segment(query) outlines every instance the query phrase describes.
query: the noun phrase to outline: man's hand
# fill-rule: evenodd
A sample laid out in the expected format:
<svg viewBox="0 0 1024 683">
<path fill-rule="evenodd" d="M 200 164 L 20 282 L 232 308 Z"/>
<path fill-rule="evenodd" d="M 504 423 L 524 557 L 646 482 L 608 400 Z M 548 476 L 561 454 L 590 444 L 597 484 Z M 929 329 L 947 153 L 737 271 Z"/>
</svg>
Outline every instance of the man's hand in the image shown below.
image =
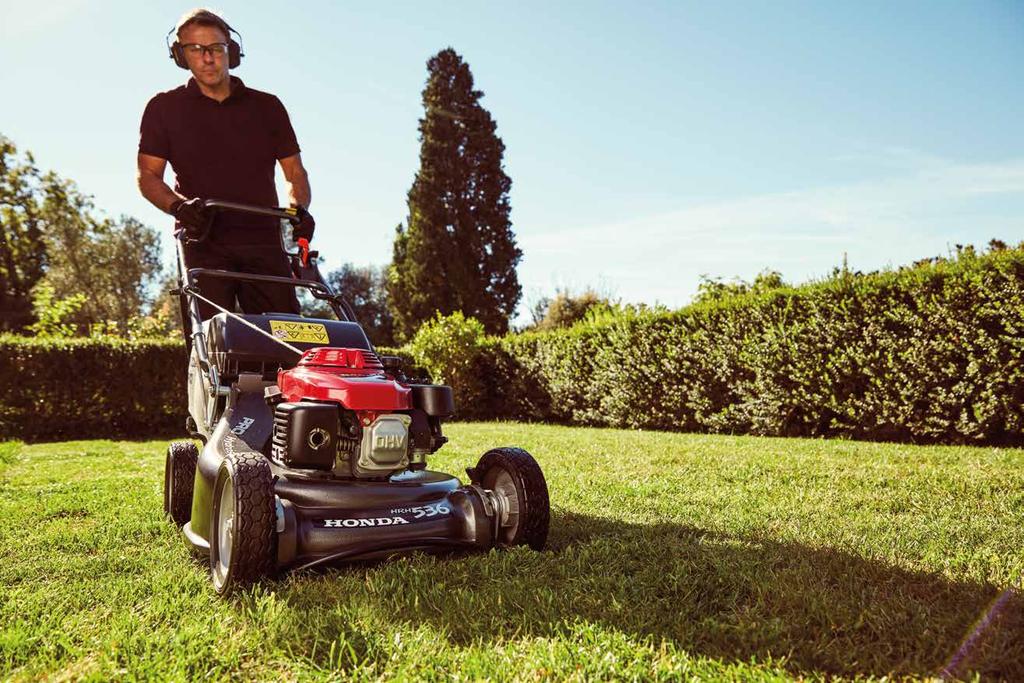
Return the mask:
<svg viewBox="0 0 1024 683">
<path fill-rule="evenodd" d="M 312 240 L 315 229 L 315 222 L 312 216 L 305 207 L 300 205 L 296 207 L 297 212 L 296 216 L 300 222 L 293 224 L 292 234 L 294 242 L 303 237 L 308 241 Z"/>
<path fill-rule="evenodd" d="M 196 198 L 186 200 L 178 198 L 170 207 L 170 212 L 183 227 L 187 236 L 194 239 L 201 237 L 209 225 L 213 214 L 203 205 L 204 200 Z"/>
</svg>

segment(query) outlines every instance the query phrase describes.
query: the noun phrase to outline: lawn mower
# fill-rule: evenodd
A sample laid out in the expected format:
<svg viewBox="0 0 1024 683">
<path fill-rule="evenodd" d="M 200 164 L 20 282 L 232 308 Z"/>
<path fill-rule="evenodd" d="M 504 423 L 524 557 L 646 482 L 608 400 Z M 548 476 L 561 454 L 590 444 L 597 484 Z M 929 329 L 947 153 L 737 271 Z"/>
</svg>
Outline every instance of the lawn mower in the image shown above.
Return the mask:
<svg viewBox="0 0 1024 683">
<path fill-rule="evenodd" d="M 409 381 L 398 357 L 379 356 L 341 293 L 335 293 L 319 273 L 316 253 L 301 239 L 295 252 L 286 250 L 293 278 L 185 266 L 184 244 L 190 237 L 183 233 L 178 238 L 179 281 L 178 287 L 188 352 L 188 440 L 174 442 L 167 448 L 163 508 L 198 553 L 208 555 L 214 589 L 220 594 L 283 571 L 358 560 L 377 560 L 412 551 L 440 552 L 526 545 L 540 551 L 547 540 L 550 504 L 545 479 L 535 459 L 523 449 L 507 447 L 488 450 L 468 472 L 469 484 L 448 474 L 427 470 L 427 458 L 447 442 L 440 425 L 456 411 L 449 386 Z M 223 278 L 301 288 L 331 309 L 337 320 L 270 311 L 241 313 L 218 306 L 202 294 L 199 278 Z M 235 211 L 296 222 L 294 210 L 207 200 L 207 212 Z M 205 321 L 200 318 L 200 300 L 220 311 Z"/>
</svg>

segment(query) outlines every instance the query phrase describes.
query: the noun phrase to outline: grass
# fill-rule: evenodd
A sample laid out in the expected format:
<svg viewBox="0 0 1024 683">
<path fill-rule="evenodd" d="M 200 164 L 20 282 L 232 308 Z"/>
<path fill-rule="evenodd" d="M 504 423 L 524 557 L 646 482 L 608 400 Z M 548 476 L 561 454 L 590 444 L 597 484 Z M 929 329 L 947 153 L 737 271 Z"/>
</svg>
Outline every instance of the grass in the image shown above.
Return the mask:
<svg viewBox="0 0 1024 683">
<path fill-rule="evenodd" d="M 160 515 L 164 442 L 0 443 L 0 678 L 69 680 L 150 679 L 606 679 L 627 680 L 935 677 L 955 658 L 955 676 L 1016 680 L 1024 678 L 1024 599 L 1017 587 L 1024 572 L 1024 451 L 674 434 L 491 423 L 450 425 L 451 443 L 432 460 L 432 467 L 458 473 L 494 445 L 521 445 L 537 455 L 547 476 L 553 508 L 550 548 L 541 554 L 522 549 L 478 555 L 424 556 L 286 576 L 223 602 L 214 596 L 203 564 L 192 559 L 183 540 Z M 972 629 L 1001 596 L 985 630 L 971 639 Z"/>
</svg>

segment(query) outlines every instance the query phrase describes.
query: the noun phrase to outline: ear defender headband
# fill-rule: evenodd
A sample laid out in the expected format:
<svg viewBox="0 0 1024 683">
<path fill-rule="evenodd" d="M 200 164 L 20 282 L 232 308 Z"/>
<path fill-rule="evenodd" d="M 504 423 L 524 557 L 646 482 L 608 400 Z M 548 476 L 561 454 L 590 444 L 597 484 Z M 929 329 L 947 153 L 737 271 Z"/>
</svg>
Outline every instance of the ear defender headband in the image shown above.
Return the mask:
<svg viewBox="0 0 1024 683">
<path fill-rule="evenodd" d="M 239 66 L 244 55 L 241 44 L 242 36 L 222 19 L 212 14 L 196 17 L 192 19 L 208 20 L 223 30 L 229 40 L 228 47 L 229 69 L 234 69 Z M 170 36 L 189 22 L 183 25 L 172 28 L 167 34 L 165 38 L 170 57 L 179 68 L 189 69 L 182 45 L 176 38 L 174 42 L 170 43 Z M 237 42 L 231 36 L 232 33 L 239 38 Z"/>
</svg>

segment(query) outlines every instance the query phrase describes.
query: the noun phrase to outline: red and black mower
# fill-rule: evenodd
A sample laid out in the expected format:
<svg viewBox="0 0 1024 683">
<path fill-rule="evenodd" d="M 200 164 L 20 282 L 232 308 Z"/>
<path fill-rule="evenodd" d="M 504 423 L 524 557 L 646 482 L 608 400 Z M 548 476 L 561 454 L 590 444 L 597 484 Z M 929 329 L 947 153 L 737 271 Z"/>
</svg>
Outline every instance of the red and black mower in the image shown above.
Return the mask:
<svg viewBox="0 0 1024 683">
<path fill-rule="evenodd" d="M 538 551 L 545 545 L 549 522 L 549 500 L 545 480 L 537 461 L 522 448 L 492 448 L 468 472 L 470 483 L 427 468 L 427 458 L 446 443 L 441 423 L 456 412 L 449 386 L 409 382 L 398 358 L 378 355 L 341 295 L 324 283 L 307 243 L 288 255 L 294 278 L 185 267 L 183 246 L 179 241 L 179 290 L 183 314 L 188 316 L 188 431 L 195 441 L 176 441 L 167 449 L 163 508 L 198 553 L 208 554 L 214 588 L 219 594 L 283 571 L 354 560 L 378 559 L 409 551 L 442 551 L 527 545 Z M 271 283 L 303 289 L 329 306 L 337 321 L 269 311 L 258 314 L 230 312 L 205 298 L 198 285 L 200 277 Z M 211 200 L 205 203 L 209 211 L 237 211 L 294 221 L 294 211 Z M 221 311 L 207 320 L 200 320 L 200 300 Z"/>
</svg>

